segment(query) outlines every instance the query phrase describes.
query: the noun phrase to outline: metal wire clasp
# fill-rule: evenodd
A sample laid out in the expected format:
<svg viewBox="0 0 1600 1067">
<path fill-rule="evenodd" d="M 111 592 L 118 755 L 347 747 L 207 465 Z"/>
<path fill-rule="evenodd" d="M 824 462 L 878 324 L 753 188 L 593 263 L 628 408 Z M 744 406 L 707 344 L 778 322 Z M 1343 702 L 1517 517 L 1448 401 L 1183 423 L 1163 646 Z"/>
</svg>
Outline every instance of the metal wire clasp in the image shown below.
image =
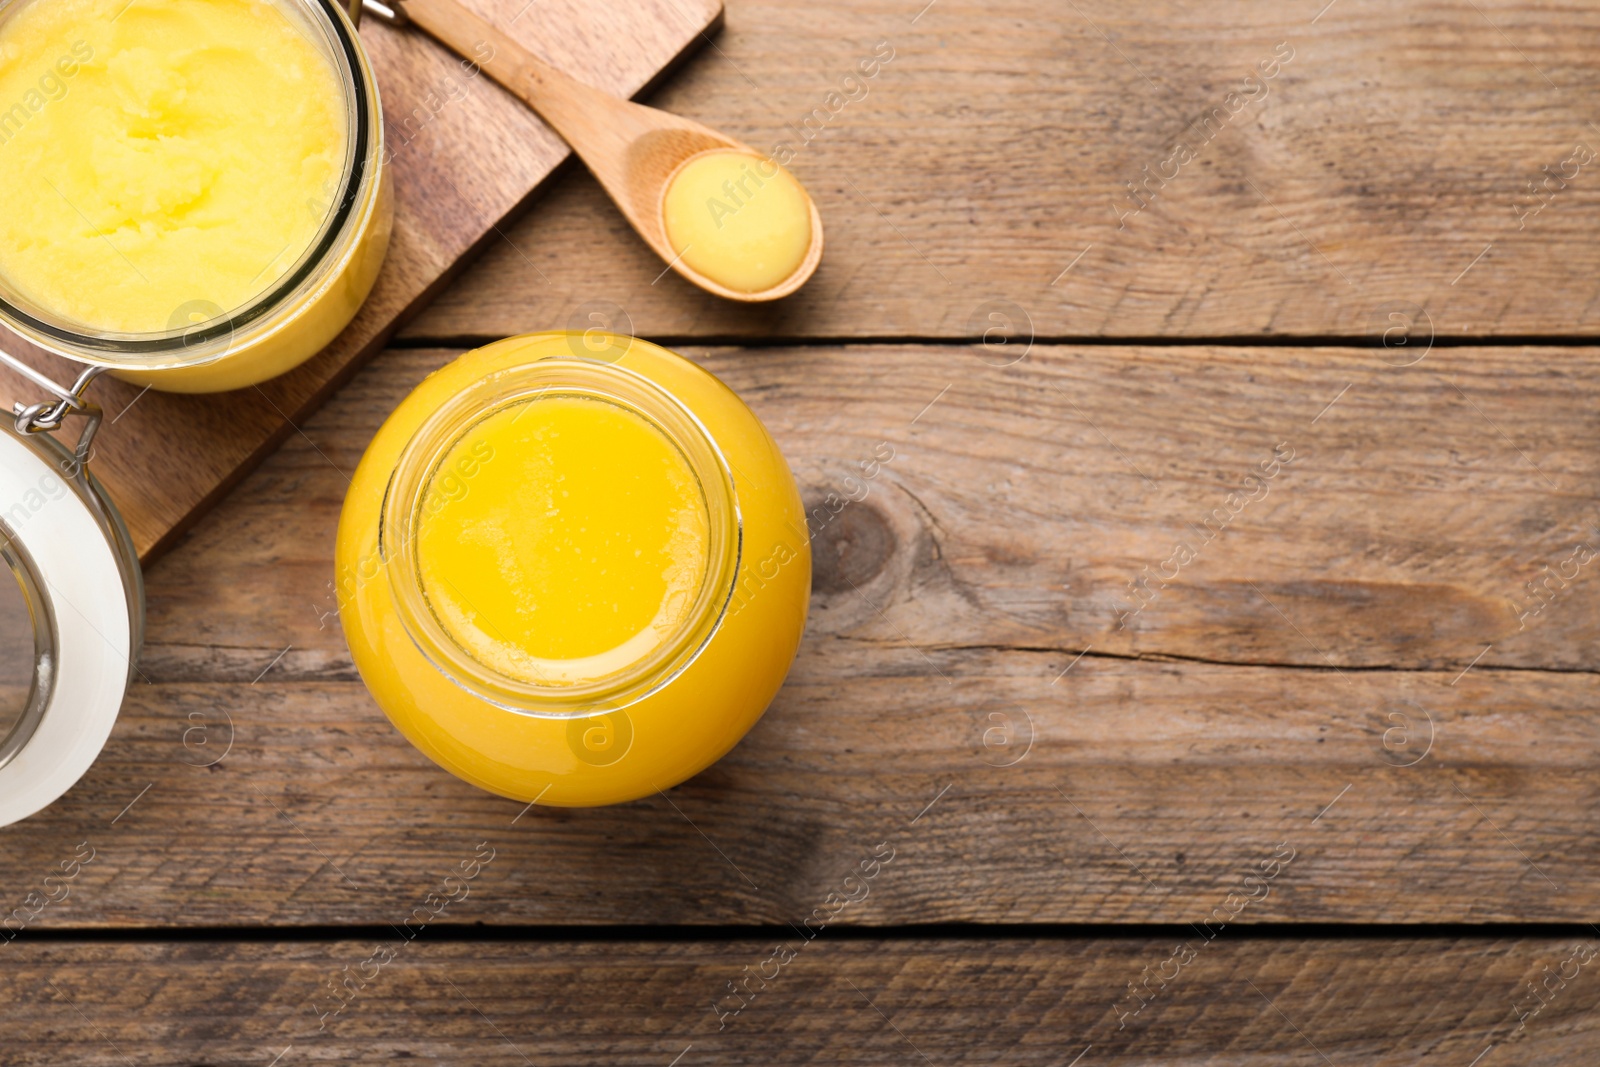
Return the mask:
<svg viewBox="0 0 1600 1067">
<path fill-rule="evenodd" d="M 27 405 L 17 401 L 13 410 L 15 430 L 20 434 L 27 435 L 55 432 L 61 428 L 69 415 L 82 415 L 87 421 L 73 450 L 78 470 L 82 470 L 88 459 L 94 437 L 101 422 L 101 408 L 84 400 L 84 395 L 92 382 L 105 371 L 103 367 L 86 367 L 69 387 L 64 387 L 9 353 L 0 349 L 0 361 L 33 384 L 48 391 L 55 399 L 42 401 Z"/>
<path fill-rule="evenodd" d="M 390 3 L 382 3 L 377 0 L 348 0 L 348 12 L 353 25 L 359 28 L 363 12 L 369 12 L 381 21 L 391 25 L 404 25 L 409 21 L 400 6 L 400 0 L 390 0 Z"/>
</svg>

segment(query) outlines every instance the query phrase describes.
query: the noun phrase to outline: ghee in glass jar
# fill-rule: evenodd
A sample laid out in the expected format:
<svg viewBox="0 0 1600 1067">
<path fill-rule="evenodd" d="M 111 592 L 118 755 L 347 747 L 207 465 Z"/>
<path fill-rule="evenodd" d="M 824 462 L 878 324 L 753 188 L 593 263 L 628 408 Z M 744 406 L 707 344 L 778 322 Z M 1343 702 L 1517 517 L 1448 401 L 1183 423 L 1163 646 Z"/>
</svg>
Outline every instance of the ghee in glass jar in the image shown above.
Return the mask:
<svg viewBox="0 0 1600 1067">
<path fill-rule="evenodd" d="M 777 693 L 803 634 L 810 583 L 809 539 L 800 498 L 787 464 L 759 420 L 727 387 L 691 361 L 642 340 L 592 332 L 520 336 L 467 354 L 425 380 L 380 429 L 356 472 L 341 519 L 336 560 L 340 615 L 356 665 L 382 708 L 403 734 L 443 768 L 484 789 L 519 800 L 574 807 L 627 801 L 679 783 L 721 757 L 754 724 Z"/>
<path fill-rule="evenodd" d="M 0 180 L 8 209 L 0 214 L 0 317 L 29 339 L 77 360 L 109 366 L 122 377 L 172 391 L 212 391 L 252 384 L 283 372 L 321 348 L 347 323 L 371 287 L 388 242 L 391 208 L 383 171 L 377 95 L 357 40 L 343 15 L 312 0 L 15 0 L 0 10 Z"/>
</svg>

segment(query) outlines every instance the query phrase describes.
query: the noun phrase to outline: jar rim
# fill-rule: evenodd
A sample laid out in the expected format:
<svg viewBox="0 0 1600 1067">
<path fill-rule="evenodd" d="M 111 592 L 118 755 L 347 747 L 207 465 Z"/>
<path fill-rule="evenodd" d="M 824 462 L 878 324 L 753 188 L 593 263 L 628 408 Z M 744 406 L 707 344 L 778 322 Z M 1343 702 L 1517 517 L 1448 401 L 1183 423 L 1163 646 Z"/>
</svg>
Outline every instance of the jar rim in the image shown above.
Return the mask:
<svg viewBox="0 0 1600 1067">
<path fill-rule="evenodd" d="M 676 397 L 645 376 L 603 359 L 551 356 L 493 371 L 454 394 L 425 419 L 402 449 L 385 489 L 378 520 L 377 558 L 387 574 L 398 621 L 425 659 L 450 681 L 493 706 L 522 715 L 556 719 L 586 718 L 627 707 L 658 691 L 690 666 L 717 633 L 733 599 L 743 548 L 743 525 L 733 473 L 720 447 L 697 416 Z M 417 528 L 440 465 L 469 430 L 508 408 L 562 395 L 597 400 L 623 408 L 661 433 L 687 462 L 706 510 L 708 530 L 706 565 L 689 611 L 652 650 L 616 670 L 589 680 L 534 682 L 506 675 L 473 656 L 450 634 L 428 602 L 420 572 Z"/>
<path fill-rule="evenodd" d="M 377 84 L 359 38 L 342 6 L 332 0 L 278 0 L 302 13 L 325 39 L 313 42 L 333 65 L 344 99 L 348 121 L 341 184 L 317 235 L 290 271 L 276 284 L 239 309 L 221 309 L 205 321 L 149 333 L 122 333 L 75 328 L 47 318 L 50 312 L 35 305 L 28 307 L 0 281 L 0 323 L 31 343 L 77 362 L 123 369 L 162 370 L 196 366 L 222 359 L 237 347 L 242 331 L 270 329 L 284 311 L 293 310 L 297 293 L 322 281 L 360 236 L 359 223 L 378 186 L 382 134 Z M 40 0 L 0 0 L 0 21 L 9 16 L 17 5 Z"/>
<path fill-rule="evenodd" d="M 0 515 L 0 582 L 7 571 L 15 579 L 20 592 L 22 605 L 29 616 L 33 637 L 33 668 L 30 674 L 29 691 L 13 722 L 0 729 L 0 767 L 4 767 L 22 751 L 37 730 L 50 696 L 59 639 L 53 606 L 44 591 L 46 580 L 26 546 Z"/>
</svg>

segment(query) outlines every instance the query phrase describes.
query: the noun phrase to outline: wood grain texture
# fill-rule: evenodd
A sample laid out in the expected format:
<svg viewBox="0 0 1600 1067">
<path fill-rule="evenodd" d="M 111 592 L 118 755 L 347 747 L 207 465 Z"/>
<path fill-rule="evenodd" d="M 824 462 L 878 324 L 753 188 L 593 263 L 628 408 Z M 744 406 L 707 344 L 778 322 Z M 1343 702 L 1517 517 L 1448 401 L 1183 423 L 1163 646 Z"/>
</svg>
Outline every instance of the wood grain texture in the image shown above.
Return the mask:
<svg viewBox="0 0 1600 1067">
<path fill-rule="evenodd" d="M 1600 1046 L 1593 1016 L 1600 985 L 1573 953 L 1595 951 L 1592 938 L 1262 940 L 1221 934 L 1209 943 L 1188 931 L 1117 939 L 832 940 L 789 937 L 790 961 L 765 965 L 786 935 L 707 943 L 430 943 L 426 933 L 406 943 L 392 934 L 327 943 L 176 944 L 15 943 L 2 947 L 0 1035 L 10 1065 L 228 1063 L 391 1063 L 397 1060 L 498 1065 L 841 1064 L 973 1063 L 1062 1067 L 1082 1053 L 1081 1064 L 1266 1065 L 1469 1063 L 1492 1045 L 1491 1061 L 1509 1066 L 1591 1063 Z M 1188 943 L 1192 956 L 1169 982 L 1149 979 L 1143 1010 L 1128 987 L 1158 972 L 1172 975 L 1174 947 Z M 1548 1001 L 1519 1028 L 1519 1014 L 1549 973 Z M 736 999 L 725 988 L 760 970 L 771 978 L 748 981 L 754 996 Z M 353 975 L 343 1012 L 328 989 Z M 361 967 L 385 948 L 393 961 Z"/>
<path fill-rule="evenodd" d="M 96 445 L 94 468 L 117 502 L 142 555 L 148 558 L 166 547 L 176 532 L 217 499 L 378 348 L 394 329 L 442 289 L 468 256 L 491 242 L 509 243 L 503 226 L 571 154 L 566 145 L 520 103 L 423 35 L 367 19 L 360 33 L 378 77 L 395 186 L 395 233 L 384 269 L 369 300 L 349 327 L 324 352 L 290 374 L 259 387 L 213 397 L 169 396 L 110 381 L 97 382 L 90 397 L 108 413 Z M 533 18 L 523 0 L 471 0 L 471 6 L 553 64 L 624 97 L 638 93 L 702 41 L 721 16 L 721 0 L 649 0 L 601 6 L 579 0 L 542 0 Z M 72 381 L 71 365 L 7 338 L 7 348 L 64 381 Z M 0 405 L 41 397 L 19 377 L 0 370 Z M 526 250 L 518 247 L 517 255 L 537 271 Z"/>
<path fill-rule="evenodd" d="M 1440 336 L 1594 335 L 1600 325 L 1600 255 L 1590 238 L 1600 212 L 1594 164 L 1565 163 L 1578 143 L 1600 152 L 1591 99 L 1600 12 L 1584 5 L 1495 0 L 1398 0 L 1389 3 L 1241 0 L 1214 3 L 1012 0 L 829 1 L 826 5 L 740 0 L 712 59 L 675 81 L 660 103 L 765 148 L 786 140 L 798 151 L 791 167 L 817 198 L 830 232 L 829 253 L 809 287 L 777 308 L 731 308 L 670 277 L 609 210 L 593 181 L 576 174 L 509 232 L 518 245 L 546 249 L 561 267 L 539 276 L 507 248 L 497 248 L 407 330 L 412 337 L 496 337 L 564 323 L 598 305 L 619 305 L 642 336 L 680 338 L 975 338 L 988 328 L 986 301 L 1018 304 L 1041 337 L 1363 336 L 1386 327 L 1397 302 L 1424 308 Z M 1283 42 L 1294 57 L 1212 137 L 1194 131 Z M 1196 154 L 1138 210 L 1125 185 L 1162 169 L 1180 140 Z M 894 56 L 876 77 L 843 85 L 882 40 Z"/>
<path fill-rule="evenodd" d="M 333 535 L 349 469 L 400 396 L 453 352 L 391 349 L 149 574 L 150 635 L 141 675 L 101 761 L 57 806 L 0 834 L 15 871 L 48 874 L 66 843 L 89 838 L 102 855 L 68 905 L 41 915 L 41 926 L 322 924 L 394 922 L 480 839 L 501 849 L 502 890 L 461 923 L 781 923 L 804 920 L 879 841 L 900 849 L 893 882 L 849 913 L 849 922 L 1204 922 L 1282 844 L 1298 857 L 1240 922 L 1582 921 L 1600 904 L 1600 852 L 1594 844 L 1597 590 L 1592 561 L 1517 632 L 1526 584 L 1591 542 L 1600 360 L 1589 350 L 1437 349 L 1412 368 L 1389 367 L 1383 350 L 1037 346 L 1007 367 L 1004 346 L 811 347 L 691 352 L 748 399 L 779 440 L 819 518 L 811 626 L 789 682 L 764 720 L 728 758 L 667 797 L 597 811 L 531 811 L 476 791 L 431 766 L 388 725 L 352 671 L 329 592 Z M 1118 627 L 1132 579 L 1160 563 L 1284 441 L 1295 454 L 1155 600 Z M 895 452 L 872 482 L 847 482 L 883 442 Z"/>
</svg>

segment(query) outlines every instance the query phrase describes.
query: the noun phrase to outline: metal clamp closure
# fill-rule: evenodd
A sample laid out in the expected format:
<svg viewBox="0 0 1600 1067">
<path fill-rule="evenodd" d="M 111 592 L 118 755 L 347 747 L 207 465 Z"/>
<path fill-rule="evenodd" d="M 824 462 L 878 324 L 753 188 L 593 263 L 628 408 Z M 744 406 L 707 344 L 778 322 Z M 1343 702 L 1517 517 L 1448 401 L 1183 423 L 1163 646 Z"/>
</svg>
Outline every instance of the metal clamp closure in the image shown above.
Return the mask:
<svg viewBox="0 0 1600 1067">
<path fill-rule="evenodd" d="M 348 11 L 352 24 L 359 28 L 363 12 L 369 12 L 384 23 L 392 25 L 404 25 L 409 21 L 400 6 L 400 0 L 393 0 L 389 3 L 382 3 L 377 0 L 348 0 Z"/>
<path fill-rule="evenodd" d="M 77 468 L 81 472 L 88 459 L 94 437 L 101 422 L 101 409 L 83 398 L 91 383 L 106 370 L 102 367 L 86 367 L 69 387 L 63 386 L 4 350 L 0 350 L 0 362 L 16 372 L 31 383 L 49 392 L 55 399 L 42 401 L 27 405 L 17 401 L 13 410 L 15 430 L 20 434 L 27 435 L 55 432 L 60 429 L 70 415 L 82 415 L 87 421 L 73 450 Z"/>
</svg>

